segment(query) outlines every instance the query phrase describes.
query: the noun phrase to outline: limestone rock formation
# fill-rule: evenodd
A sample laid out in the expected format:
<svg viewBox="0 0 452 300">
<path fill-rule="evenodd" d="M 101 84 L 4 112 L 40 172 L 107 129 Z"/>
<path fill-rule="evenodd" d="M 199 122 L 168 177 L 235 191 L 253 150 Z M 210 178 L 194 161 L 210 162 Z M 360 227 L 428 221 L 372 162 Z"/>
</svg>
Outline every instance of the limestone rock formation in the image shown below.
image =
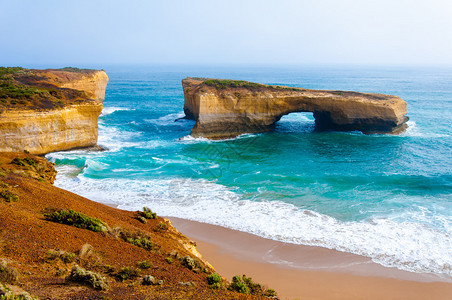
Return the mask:
<svg viewBox="0 0 452 300">
<path fill-rule="evenodd" d="M 18 68 L 2 68 L 0 75 L 1 84 L 0 91 L 0 151 L 11 152 L 25 150 L 33 154 L 44 154 L 50 152 L 96 145 L 98 136 L 98 118 L 102 110 L 108 78 L 105 71 L 87 70 L 82 70 L 70 68 L 55 70 L 30 70 Z M 11 71 L 6 69 L 17 69 Z"/>
<path fill-rule="evenodd" d="M 231 138 L 244 133 L 257 133 L 271 131 L 274 127 L 276 122 L 283 116 L 293 112 L 313 112 L 317 130 L 358 131 L 365 133 L 396 133 L 405 129 L 406 115 L 406 102 L 396 96 L 345 91 L 311 90 L 300 88 L 266 85 L 244 81 L 197 78 L 185 78 L 182 82 L 185 100 L 184 109 L 187 118 L 194 119 L 196 123 L 191 132 L 192 136 L 213 139 Z"/>
</svg>

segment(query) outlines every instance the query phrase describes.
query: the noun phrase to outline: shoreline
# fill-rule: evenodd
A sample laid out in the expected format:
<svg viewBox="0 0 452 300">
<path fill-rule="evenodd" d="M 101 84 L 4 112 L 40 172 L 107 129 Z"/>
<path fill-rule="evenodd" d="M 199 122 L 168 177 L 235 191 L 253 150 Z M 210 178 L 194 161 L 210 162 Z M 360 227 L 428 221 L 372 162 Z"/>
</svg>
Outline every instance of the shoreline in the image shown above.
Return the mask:
<svg viewBox="0 0 452 300">
<path fill-rule="evenodd" d="M 213 265 L 218 272 L 229 280 L 235 275 L 245 274 L 255 280 L 276 290 L 281 299 L 452 299 L 452 278 L 441 277 L 434 274 L 408 272 L 392 267 L 385 267 L 374 262 L 370 258 L 320 247 L 290 244 L 263 238 L 247 233 L 229 229 L 219 226 L 173 217 L 167 217 L 180 232 L 196 242 L 198 251 L 202 254 L 203 258 Z"/>
</svg>

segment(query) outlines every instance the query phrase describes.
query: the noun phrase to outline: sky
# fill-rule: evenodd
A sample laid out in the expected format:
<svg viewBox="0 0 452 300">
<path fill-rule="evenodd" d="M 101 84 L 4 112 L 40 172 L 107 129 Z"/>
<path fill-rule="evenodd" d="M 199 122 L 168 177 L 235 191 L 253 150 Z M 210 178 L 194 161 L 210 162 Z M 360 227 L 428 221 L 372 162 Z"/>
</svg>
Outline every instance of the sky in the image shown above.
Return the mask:
<svg viewBox="0 0 452 300">
<path fill-rule="evenodd" d="M 0 0 L 0 65 L 48 65 L 75 66 L 113 64 L 176 64 L 229 65 L 239 64 L 262 65 L 333 64 L 376 65 L 452 65 L 452 0 L 258 0 L 184 0 L 142 0 Z"/>
</svg>

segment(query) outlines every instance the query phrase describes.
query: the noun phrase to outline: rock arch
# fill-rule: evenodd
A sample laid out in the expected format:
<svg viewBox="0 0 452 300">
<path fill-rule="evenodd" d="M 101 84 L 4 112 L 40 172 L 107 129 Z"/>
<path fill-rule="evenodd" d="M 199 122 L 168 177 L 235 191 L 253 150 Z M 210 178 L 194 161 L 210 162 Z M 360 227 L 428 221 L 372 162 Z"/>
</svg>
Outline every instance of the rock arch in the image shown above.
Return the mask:
<svg viewBox="0 0 452 300">
<path fill-rule="evenodd" d="M 187 118 L 194 119 L 196 123 L 191 132 L 191 136 L 218 139 L 230 138 L 245 133 L 256 133 L 270 131 L 275 127 L 275 123 L 283 116 L 293 112 L 313 112 L 317 130 L 353 131 L 357 130 L 367 133 L 397 133 L 404 130 L 406 121 L 406 102 L 396 96 L 342 91 L 312 90 L 282 86 L 264 85 L 245 81 L 196 78 L 185 78 L 182 82 L 185 100 L 184 109 Z"/>
</svg>

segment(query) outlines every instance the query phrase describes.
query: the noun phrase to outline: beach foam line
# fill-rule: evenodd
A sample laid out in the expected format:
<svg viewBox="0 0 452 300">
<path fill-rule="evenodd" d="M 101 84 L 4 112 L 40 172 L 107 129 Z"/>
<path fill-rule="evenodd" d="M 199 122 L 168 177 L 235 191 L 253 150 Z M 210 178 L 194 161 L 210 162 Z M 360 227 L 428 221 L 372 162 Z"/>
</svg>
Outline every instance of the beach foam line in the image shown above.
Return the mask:
<svg viewBox="0 0 452 300">
<path fill-rule="evenodd" d="M 452 238 L 450 232 L 442 232 L 420 223 L 376 218 L 362 221 L 342 222 L 332 217 L 309 210 L 297 208 L 293 205 L 278 201 L 256 201 L 244 200 L 233 189 L 213 182 L 200 179 L 174 178 L 141 180 L 119 179 L 93 179 L 80 175 L 76 178 L 58 174 L 55 185 L 79 194 L 95 201 L 115 203 L 122 209 L 131 210 L 139 210 L 146 205 L 161 215 L 176 217 L 217 225 L 288 243 L 317 246 L 365 256 L 382 265 L 415 272 L 426 272 L 452 276 L 452 258 L 450 254 L 452 247 Z"/>
</svg>

